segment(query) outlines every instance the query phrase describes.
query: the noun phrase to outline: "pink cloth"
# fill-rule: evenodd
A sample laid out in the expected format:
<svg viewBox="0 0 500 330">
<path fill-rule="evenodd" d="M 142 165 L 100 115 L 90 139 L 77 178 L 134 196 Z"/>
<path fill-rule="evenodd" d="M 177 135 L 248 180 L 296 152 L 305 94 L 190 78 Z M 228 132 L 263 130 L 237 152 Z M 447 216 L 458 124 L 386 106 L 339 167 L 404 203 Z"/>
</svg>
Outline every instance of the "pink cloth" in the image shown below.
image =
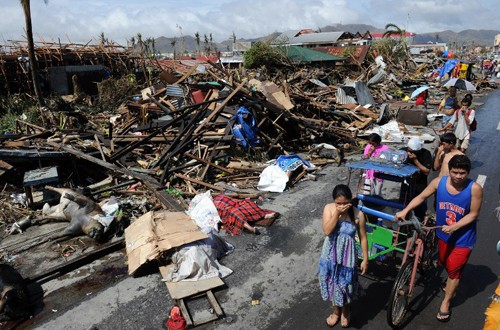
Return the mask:
<svg viewBox="0 0 500 330">
<path fill-rule="evenodd" d="M 390 148 L 386 145 L 379 145 L 379 146 L 375 148 L 374 152 L 372 153 L 371 158 L 377 158 L 379 157 L 381 152 Z M 367 170 L 366 173 L 366 177 L 367 179 L 371 179 L 375 178 L 374 175 L 375 171 L 373 170 Z M 371 144 L 367 144 L 364 150 L 363 156 L 367 156 L 372 145 Z M 378 179 L 377 177 L 377 181 L 382 181 L 382 179 Z"/>
</svg>

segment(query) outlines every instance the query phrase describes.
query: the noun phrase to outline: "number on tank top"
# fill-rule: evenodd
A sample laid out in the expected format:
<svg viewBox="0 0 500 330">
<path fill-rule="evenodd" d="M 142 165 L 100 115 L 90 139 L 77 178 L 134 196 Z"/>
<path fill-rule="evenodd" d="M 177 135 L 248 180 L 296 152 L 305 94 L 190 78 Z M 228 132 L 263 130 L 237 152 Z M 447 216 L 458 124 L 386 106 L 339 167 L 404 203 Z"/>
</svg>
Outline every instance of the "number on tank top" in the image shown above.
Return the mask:
<svg viewBox="0 0 500 330">
<path fill-rule="evenodd" d="M 446 214 L 446 224 L 450 226 L 455 224 L 456 222 L 456 215 L 455 213 L 451 211 L 447 211 Z"/>
</svg>

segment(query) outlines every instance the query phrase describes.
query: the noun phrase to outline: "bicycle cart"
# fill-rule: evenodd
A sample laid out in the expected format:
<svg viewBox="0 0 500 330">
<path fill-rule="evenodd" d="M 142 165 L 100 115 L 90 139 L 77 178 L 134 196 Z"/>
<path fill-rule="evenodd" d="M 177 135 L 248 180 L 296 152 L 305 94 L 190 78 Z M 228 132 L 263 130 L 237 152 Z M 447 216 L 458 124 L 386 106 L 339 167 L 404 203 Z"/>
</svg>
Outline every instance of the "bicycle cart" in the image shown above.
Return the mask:
<svg viewBox="0 0 500 330">
<path fill-rule="evenodd" d="M 407 237 L 406 233 L 400 231 L 393 222 L 394 216 L 382 211 L 385 207 L 393 210 L 402 210 L 409 201 L 409 196 L 412 196 L 414 184 L 414 176 L 419 170 L 416 166 L 408 164 L 399 164 L 380 160 L 368 159 L 359 161 L 346 164 L 350 171 L 349 176 L 349 182 L 354 170 L 375 170 L 375 177 L 385 180 L 401 184 L 399 191 L 399 196 L 396 196 L 396 200 L 385 199 L 379 196 L 374 196 L 364 193 L 364 180 L 362 175 L 359 174 L 358 189 L 361 193 L 357 194 L 358 203 L 357 208 L 364 212 L 368 216 L 367 227 L 367 233 L 369 260 L 380 260 L 386 255 L 397 253 L 404 253 L 406 244 Z"/>
<path fill-rule="evenodd" d="M 417 269 L 425 270 L 431 263 L 431 258 L 435 251 L 435 244 L 434 219 L 426 218 L 421 222 L 412 213 L 411 220 L 397 223 L 393 222 L 395 216 L 381 210 L 382 207 L 394 210 L 400 210 L 404 208 L 413 192 L 414 174 L 418 172 L 418 168 L 412 165 L 395 163 L 369 159 L 351 163 L 346 165 L 350 170 L 349 180 L 354 169 L 367 170 L 377 170 L 375 176 L 391 181 L 400 183 L 407 186 L 402 188 L 396 201 L 360 193 L 356 195 L 359 201 L 356 207 L 366 215 L 377 218 L 376 223 L 367 222 L 367 233 L 369 260 L 378 260 L 382 257 L 399 253 L 403 255 L 400 268 L 392 288 L 387 311 L 387 322 L 392 327 L 398 327 L 403 320 L 416 283 Z M 406 231 L 402 231 L 401 227 L 412 226 Z M 359 182 L 363 180 L 362 175 Z M 358 187 L 363 186 L 358 183 Z"/>
</svg>

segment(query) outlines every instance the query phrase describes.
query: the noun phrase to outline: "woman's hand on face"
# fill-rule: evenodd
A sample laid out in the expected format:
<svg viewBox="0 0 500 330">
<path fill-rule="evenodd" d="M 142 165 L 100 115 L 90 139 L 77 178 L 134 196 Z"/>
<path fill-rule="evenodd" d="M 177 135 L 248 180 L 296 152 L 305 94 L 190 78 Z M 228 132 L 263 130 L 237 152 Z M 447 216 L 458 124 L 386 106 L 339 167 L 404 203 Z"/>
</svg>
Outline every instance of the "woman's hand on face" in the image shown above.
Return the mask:
<svg viewBox="0 0 500 330">
<path fill-rule="evenodd" d="M 335 204 L 335 207 L 338 212 L 339 213 L 341 214 L 348 210 L 352 205 L 353 204 L 349 203 L 347 204 Z"/>
</svg>

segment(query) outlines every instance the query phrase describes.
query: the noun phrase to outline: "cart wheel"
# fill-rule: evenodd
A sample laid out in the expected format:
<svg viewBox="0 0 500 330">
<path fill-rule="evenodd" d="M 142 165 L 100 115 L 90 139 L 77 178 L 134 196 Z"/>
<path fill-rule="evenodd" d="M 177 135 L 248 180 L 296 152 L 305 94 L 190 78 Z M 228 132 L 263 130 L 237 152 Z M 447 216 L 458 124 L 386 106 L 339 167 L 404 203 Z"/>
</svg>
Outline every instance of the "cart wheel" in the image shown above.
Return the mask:
<svg viewBox="0 0 500 330">
<path fill-rule="evenodd" d="M 387 312 L 387 321 L 390 326 L 394 328 L 398 327 L 401 323 L 407 310 L 409 299 L 408 293 L 410 288 L 411 277 L 414 266 L 414 259 L 412 258 L 406 261 L 399 271 L 393 286 L 390 297 Z"/>
<path fill-rule="evenodd" d="M 433 264 L 433 260 L 437 252 L 437 240 L 435 230 L 433 230 L 429 232 L 425 238 L 424 245 L 424 250 L 422 256 L 422 258 L 420 264 L 420 270 L 422 273 L 429 269 Z"/>
</svg>

